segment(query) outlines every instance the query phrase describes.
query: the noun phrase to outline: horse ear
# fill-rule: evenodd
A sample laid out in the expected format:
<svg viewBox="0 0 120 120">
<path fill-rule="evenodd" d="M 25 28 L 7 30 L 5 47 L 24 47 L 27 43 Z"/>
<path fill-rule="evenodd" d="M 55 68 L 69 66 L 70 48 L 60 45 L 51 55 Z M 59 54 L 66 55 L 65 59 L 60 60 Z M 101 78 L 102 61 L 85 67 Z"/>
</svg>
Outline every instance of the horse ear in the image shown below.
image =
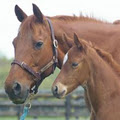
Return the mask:
<svg viewBox="0 0 120 120">
<path fill-rule="evenodd" d="M 34 14 L 38 20 L 38 21 L 42 23 L 43 21 L 43 15 L 39 8 L 34 4 L 33 5 L 33 12 Z"/>
<path fill-rule="evenodd" d="M 81 50 L 85 47 L 84 46 L 81 40 L 80 41 L 76 33 L 74 33 L 74 42 L 77 47 Z"/>
<path fill-rule="evenodd" d="M 15 13 L 19 21 L 22 22 L 27 16 L 23 11 L 17 4 L 15 7 Z"/>
<path fill-rule="evenodd" d="M 66 43 L 67 43 L 68 47 L 71 48 L 72 46 L 72 39 L 70 38 L 64 33 L 63 36 L 63 42 Z M 69 41 L 69 42 L 68 43 L 68 41 Z"/>
</svg>

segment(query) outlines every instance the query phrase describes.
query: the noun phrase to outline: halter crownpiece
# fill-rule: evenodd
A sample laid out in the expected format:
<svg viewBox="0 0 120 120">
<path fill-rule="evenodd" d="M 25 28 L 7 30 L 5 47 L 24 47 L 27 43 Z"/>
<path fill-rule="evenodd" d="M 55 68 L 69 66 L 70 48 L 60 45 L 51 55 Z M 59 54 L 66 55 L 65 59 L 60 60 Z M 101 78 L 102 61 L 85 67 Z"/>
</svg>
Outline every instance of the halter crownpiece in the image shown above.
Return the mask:
<svg viewBox="0 0 120 120">
<path fill-rule="evenodd" d="M 52 66 L 53 66 L 53 68 L 52 72 L 53 74 L 57 65 L 58 60 L 57 56 L 58 56 L 57 50 L 58 44 L 57 40 L 55 38 L 54 34 L 54 30 L 50 19 L 47 18 L 47 22 L 48 21 L 51 33 L 51 37 L 53 46 L 53 57 L 51 61 L 37 72 L 36 72 L 23 61 L 21 62 L 17 60 L 13 60 L 13 63 L 12 61 L 11 65 L 16 64 L 21 67 L 21 68 L 25 70 L 36 78 L 37 79 L 32 79 L 35 81 L 35 85 L 31 88 L 30 92 L 36 94 L 38 90 L 39 85 L 40 85 L 43 80 L 41 77 L 41 74 L 46 71 L 46 70 Z"/>
</svg>

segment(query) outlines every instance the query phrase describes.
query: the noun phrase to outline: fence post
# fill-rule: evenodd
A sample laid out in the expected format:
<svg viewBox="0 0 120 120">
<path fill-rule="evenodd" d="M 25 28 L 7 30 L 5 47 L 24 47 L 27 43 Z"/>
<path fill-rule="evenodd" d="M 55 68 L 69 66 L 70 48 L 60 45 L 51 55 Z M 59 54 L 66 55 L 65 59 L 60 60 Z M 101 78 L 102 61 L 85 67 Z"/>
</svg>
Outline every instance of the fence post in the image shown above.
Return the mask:
<svg viewBox="0 0 120 120">
<path fill-rule="evenodd" d="M 65 108 L 66 112 L 65 110 L 65 116 L 66 120 L 70 120 L 71 108 L 71 99 L 70 101 L 71 97 L 69 94 L 66 98 L 65 104 Z"/>
<path fill-rule="evenodd" d="M 20 120 L 21 112 L 23 108 L 24 107 L 20 105 L 19 107 L 18 105 L 17 116 L 18 120 Z"/>
<path fill-rule="evenodd" d="M 33 120 L 38 120 L 38 118 L 39 117 L 35 116 L 34 115 Z"/>
</svg>

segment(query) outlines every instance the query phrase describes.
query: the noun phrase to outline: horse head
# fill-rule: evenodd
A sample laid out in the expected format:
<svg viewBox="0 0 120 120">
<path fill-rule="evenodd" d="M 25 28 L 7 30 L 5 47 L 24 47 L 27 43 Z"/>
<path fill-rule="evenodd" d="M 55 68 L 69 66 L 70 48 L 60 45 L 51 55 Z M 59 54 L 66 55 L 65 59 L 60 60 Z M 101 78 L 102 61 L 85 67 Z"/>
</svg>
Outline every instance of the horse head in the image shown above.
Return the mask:
<svg viewBox="0 0 120 120">
<path fill-rule="evenodd" d="M 15 59 L 12 63 L 12 65 L 8 76 L 5 82 L 5 90 L 9 97 L 15 104 L 19 104 L 24 103 L 28 96 L 31 91 L 33 91 L 33 87 L 34 87 L 35 93 L 38 86 L 35 86 L 37 82 L 37 85 L 41 83 L 43 79 L 53 72 L 56 66 L 56 60 L 57 62 L 56 53 L 57 41 L 54 39 L 53 30 L 50 20 L 45 17 L 40 10 L 34 3 L 33 6 L 33 12 L 34 14 L 30 16 L 27 16 L 25 12 L 17 5 L 15 7 L 15 13 L 18 19 L 21 23 L 18 33 L 17 37 L 13 40 L 13 44 L 15 53 Z"/>
<path fill-rule="evenodd" d="M 88 49 L 88 45 L 85 41 L 78 38 L 76 34 L 74 34 L 74 41 L 75 45 L 71 48 L 65 56 L 64 59 L 62 68 L 58 76 L 54 82 L 52 86 L 52 91 L 55 97 L 59 98 L 63 98 L 66 95 L 71 92 L 75 89 L 80 85 L 83 85 L 89 78 L 90 77 L 89 72 L 90 72 L 89 70 L 89 66 L 88 62 L 86 58 Z"/>
</svg>

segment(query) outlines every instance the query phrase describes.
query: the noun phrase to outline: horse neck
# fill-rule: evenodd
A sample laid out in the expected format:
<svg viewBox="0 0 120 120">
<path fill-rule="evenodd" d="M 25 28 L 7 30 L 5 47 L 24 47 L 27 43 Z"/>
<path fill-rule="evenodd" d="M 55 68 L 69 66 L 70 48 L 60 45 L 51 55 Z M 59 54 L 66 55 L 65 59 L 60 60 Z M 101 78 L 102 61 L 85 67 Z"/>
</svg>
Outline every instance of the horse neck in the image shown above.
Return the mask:
<svg viewBox="0 0 120 120">
<path fill-rule="evenodd" d="M 67 19 L 67 16 L 62 16 L 60 17 L 52 17 L 50 18 L 53 24 L 54 29 L 55 33 L 55 37 L 57 40 L 59 44 L 58 45 L 58 67 L 61 68 L 62 64 L 62 63 L 64 56 L 69 49 L 70 49 L 67 44 L 67 43 L 61 43 L 62 38 L 63 39 L 62 37 L 64 33 L 66 33 L 68 37 L 72 38 L 73 41 L 73 35 L 75 33 L 77 33 L 79 35 L 80 35 L 87 40 L 88 40 L 90 39 L 84 37 L 84 36 L 89 36 L 87 34 L 89 33 L 84 31 L 86 31 L 87 31 L 88 27 L 86 27 L 86 23 L 103 23 L 100 21 L 98 21 L 94 19 L 81 16 L 82 17 L 68 17 Z M 70 44 L 72 44 L 73 46 L 74 42 L 72 41 L 73 42 L 69 41 L 67 42 Z M 97 30 L 99 29 L 97 28 L 96 28 Z M 81 29 L 78 28 L 80 27 Z M 82 29 L 83 31 L 81 31 Z M 84 33 L 84 35 L 82 34 Z M 92 28 L 93 30 L 93 27 Z"/>
<path fill-rule="evenodd" d="M 120 25 L 116 25 L 108 23 L 103 22 L 98 20 L 98 21 L 94 19 L 85 17 L 73 17 L 67 18 L 63 16 L 64 17 L 54 17 L 50 18 L 53 24 L 53 25 L 55 32 L 55 36 L 59 43 L 58 53 L 59 65 L 58 63 L 59 69 L 62 65 L 63 57 L 67 50 L 70 50 L 66 48 L 67 45 L 63 45 L 66 47 L 63 47 L 62 43 L 60 46 L 60 42 L 62 38 L 63 33 L 66 33 L 68 37 L 72 38 L 73 41 L 73 35 L 75 33 L 77 33 L 79 37 L 84 39 L 88 41 L 90 41 L 99 47 L 103 49 L 107 50 L 107 52 L 114 53 L 111 55 L 114 55 L 114 59 L 119 63 L 120 63 L 120 58 L 118 56 L 118 52 L 113 52 L 116 51 L 114 50 L 119 51 L 119 47 L 114 48 L 112 42 L 116 46 L 115 42 L 114 42 L 116 39 L 116 43 L 119 39 L 119 33 Z M 110 38 L 114 37 L 113 38 L 113 39 Z M 107 41 L 111 40 L 110 41 L 110 42 Z M 119 41 L 118 44 L 119 46 Z M 73 43 L 75 42 L 71 42 Z"/>
<path fill-rule="evenodd" d="M 115 61 L 117 60 L 114 60 L 111 54 L 101 49 L 97 48 L 95 48 L 100 57 L 113 69 L 113 72 L 114 70 L 119 77 L 120 75 L 120 65 Z"/>
<path fill-rule="evenodd" d="M 69 28 L 64 29 L 66 28 L 64 28 L 64 24 L 61 24 L 61 21 L 57 20 L 59 21 L 53 21 L 55 20 L 52 21 L 55 33 L 55 38 L 57 39 L 58 43 L 58 63 L 57 67 L 59 67 L 61 69 L 64 57 L 64 56 L 70 48 L 68 45 L 69 44 L 71 44 L 71 48 L 74 42 L 70 41 L 69 40 L 68 38 L 67 44 L 65 41 L 64 44 L 62 38 L 63 40 L 63 34 L 66 33 L 69 37 L 73 38 L 73 34 L 68 33 L 70 32 Z"/>
<path fill-rule="evenodd" d="M 92 54 L 94 55 L 89 55 L 87 59 L 88 59 L 91 73 L 91 75 L 90 79 L 89 79 L 87 84 L 87 88 L 91 103 L 96 114 L 100 114 L 102 117 L 103 113 L 102 111 L 104 111 L 106 113 L 107 113 L 114 110 L 113 109 L 114 107 L 116 111 L 119 110 L 120 110 L 120 106 L 116 104 L 119 102 L 120 96 L 120 83 L 119 78 L 112 68 L 112 67 L 107 64 L 98 54 Z"/>
<path fill-rule="evenodd" d="M 85 17 L 81 17 L 81 18 L 80 20 L 80 17 L 64 16 L 59 16 L 61 17 L 57 16 L 59 17 L 52 17 L 50 18 L 53 24 L 54 29 L 55 33 L 55 38 L 57 39 L 58 43 L 58 67 L 61 68 L 64 57 L 64 56 L 70 48 L 68 45 L 69 43 L 71 46 L 72 47 L 74 43 L 75 42 L 73 42 L 73 35 L 76 31 L 78 34 L 78 28 L 76 28 L 77 24 L 81 23 L 81 21 L 82 23 L 84 18 L 85 20 Z M 69 39 L 68 38 L 67 44 L 65 41 L 63 44 L 62 38 L 63 40 L 63 35 L 64 33 L 68 35 L 67 36 L 70 38 L 72 38 L 72 39 Z M 92 20 L 95 21 L 97 20 Z M 70 40 L 71 40 L 72 40 L 71 42 Z M 82 19 L 82 22 L 81 20 Z"/>
</svg>

